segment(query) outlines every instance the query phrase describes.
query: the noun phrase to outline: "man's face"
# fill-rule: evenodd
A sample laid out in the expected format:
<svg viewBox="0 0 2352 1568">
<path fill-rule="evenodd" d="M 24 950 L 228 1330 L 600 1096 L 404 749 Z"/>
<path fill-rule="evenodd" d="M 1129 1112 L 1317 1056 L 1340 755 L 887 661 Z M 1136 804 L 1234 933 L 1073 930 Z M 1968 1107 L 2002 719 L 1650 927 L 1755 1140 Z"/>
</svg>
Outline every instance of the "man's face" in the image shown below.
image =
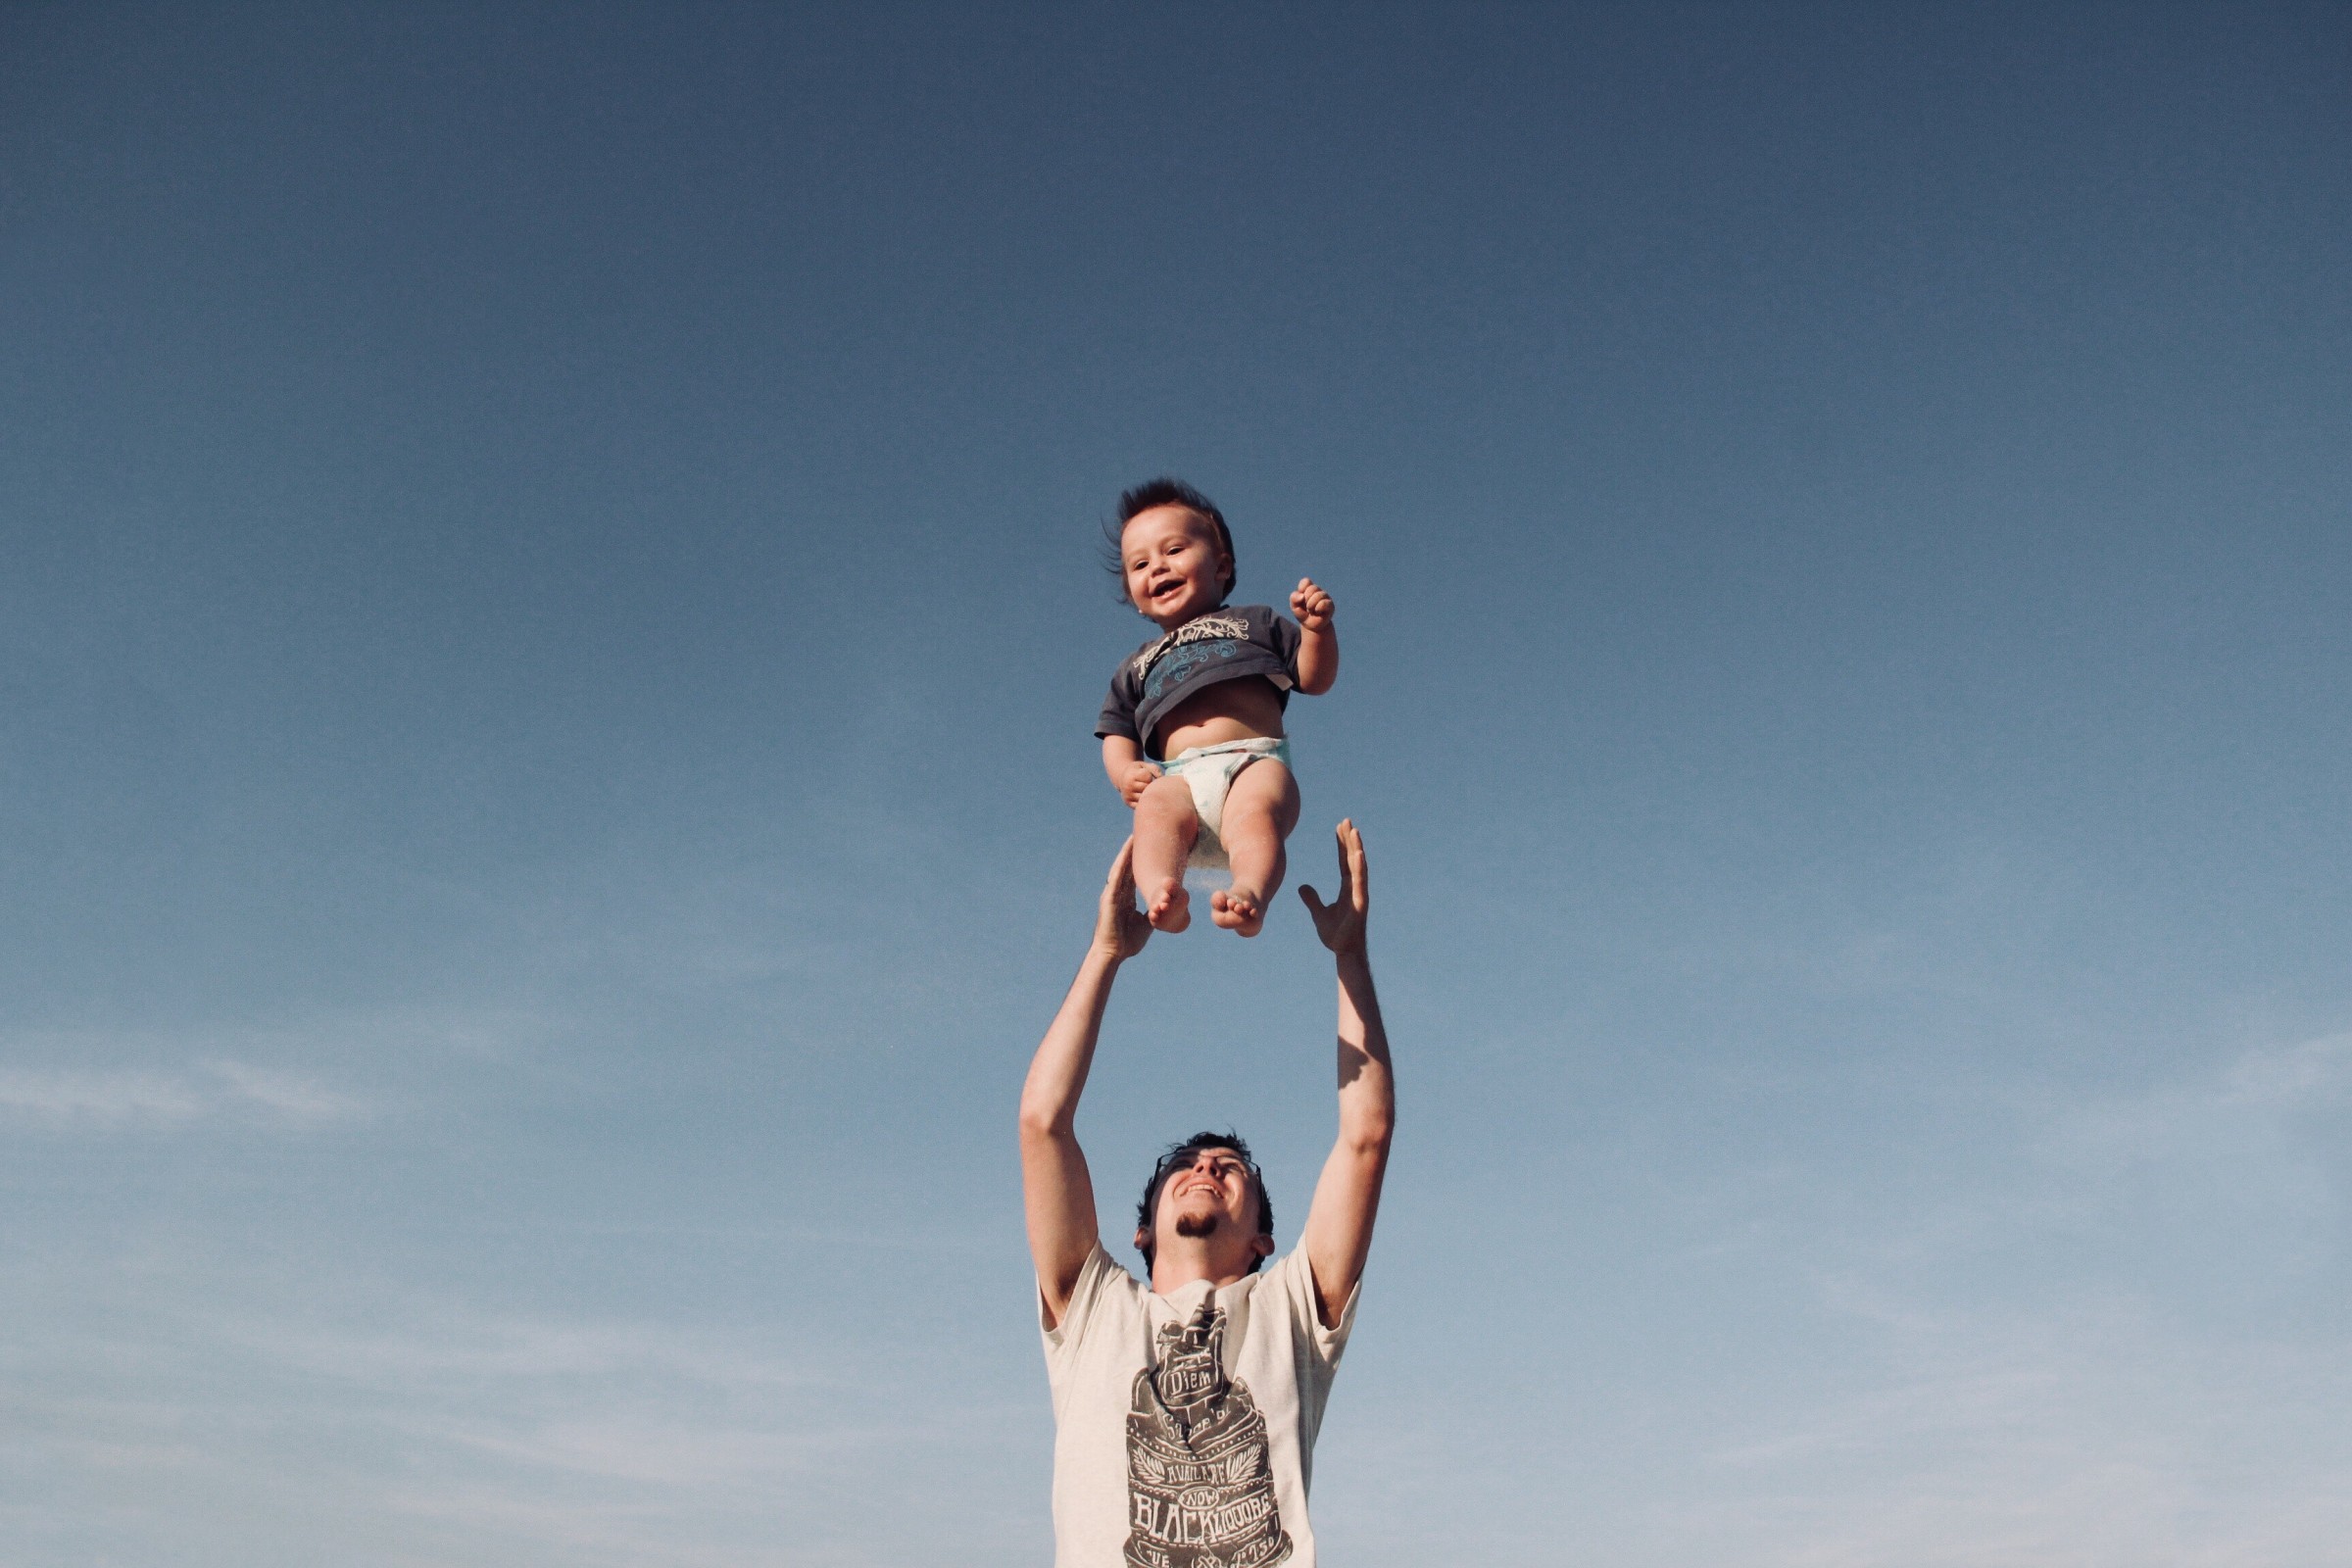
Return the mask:
<svg viewBox="0 0 2352 1568">
<path fill-rule="evenodd" d="M 1210 520 L 1183 506 L 1167 505 L 1140 512 L 1123 526 L 1121 537 L 1122 572 L 1127 594 L 1139 612 L 1168 630 L 1215 607 L 1224 599 L 1229 563 Z"/>
<path fill-rule="evenodd" d="M 1258 1201 L 1249 1165 L 1231 1149 L 1211 1148 L 1199 1151 L 1189 1162 L 1176 1167 L 1160 1186 L 1154 1216 L 1154 1246 L 1164 1249 L 1172 1238 L 1214 1239 L 1217 1246 L 1233 1250 L 1244 1268 L 1251 1254 L 1271 1251 L 1271 1241 L 1260 1233 Z"/>
</svg>

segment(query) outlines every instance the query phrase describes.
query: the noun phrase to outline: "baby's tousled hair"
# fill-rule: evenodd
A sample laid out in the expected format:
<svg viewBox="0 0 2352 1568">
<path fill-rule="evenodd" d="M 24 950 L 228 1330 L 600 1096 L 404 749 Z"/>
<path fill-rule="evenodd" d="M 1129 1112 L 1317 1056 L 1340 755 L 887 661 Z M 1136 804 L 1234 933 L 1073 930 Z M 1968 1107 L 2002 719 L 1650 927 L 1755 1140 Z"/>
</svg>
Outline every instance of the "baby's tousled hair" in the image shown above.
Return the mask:
<svg viewBox="0 0 2352 1568">
<path fill-rule="evenodd" d="M 1104 522 L 1105 565 L 1118 583 L 1118 600 L 1128 604 L 1122 539 L 1125 524 L 1144 512 L 1162 506 L 1180 506 L 1206 519 L 1212 525 L 1228 564 L 1225 591 L 1230 594 L 1239 575 L 1230 530 L 1220 511 L 1204 494 L 1183 480 L 1164 475 L 1145 481 L 1121 494 L 1116 520 Z"/>
</svg>

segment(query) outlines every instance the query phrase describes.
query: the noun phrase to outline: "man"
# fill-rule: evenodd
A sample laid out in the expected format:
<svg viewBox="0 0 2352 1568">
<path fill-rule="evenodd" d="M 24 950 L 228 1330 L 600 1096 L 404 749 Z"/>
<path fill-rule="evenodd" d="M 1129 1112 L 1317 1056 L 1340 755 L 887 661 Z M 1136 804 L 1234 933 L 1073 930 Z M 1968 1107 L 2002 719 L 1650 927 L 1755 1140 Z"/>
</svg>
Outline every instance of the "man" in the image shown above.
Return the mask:
<svg viewBox="0 0 2352 1568">
<path fill-rule="evenodd" d="M 1352 1321 L 1355 1290 L 1368 1251 L 1394 1126 L 1394 1082 L 1366 952 L 1367 869 L 1360 834 L 1340 823 L 1341 891 L 1329 906 L 1307 886 L 1298 891 L 1338 970 L 1339 1136 L 1322 1171 L 1298 1248 L 1260 1273 L 1275 1245 L 1264 1184 L 1240 1138 L 1201 1134 L 1173 1149 L 1147 1184 L 1135 1240 L 1151 1273 L 1147 1289 L 1101 1248 L 1092 1179 L 1072 1128 L 1118 966 L 1143 949 L 1152 930 L 1136 902 L 1131 844 L 1122 848 L 1102 891 L 1094 940 L 1075 982 L 1034 1057 L 1023 1092 L 1019 1122 L 1026 1208 L 1056 1423 L 1054 1498 L 1057 1568 L 1313 1568 L 1316 1548 L 1306 1510 L 1312 1449 L 1328 1390 Z"/>
</svg>

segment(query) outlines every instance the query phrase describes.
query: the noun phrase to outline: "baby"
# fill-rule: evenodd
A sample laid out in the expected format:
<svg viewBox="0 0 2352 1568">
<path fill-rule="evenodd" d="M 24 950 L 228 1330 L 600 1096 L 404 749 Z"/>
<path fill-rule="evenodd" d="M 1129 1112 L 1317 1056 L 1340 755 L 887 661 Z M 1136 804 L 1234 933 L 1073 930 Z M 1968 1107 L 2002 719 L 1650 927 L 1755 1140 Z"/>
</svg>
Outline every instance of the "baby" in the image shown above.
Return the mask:
<svg viewBox="0 0 2352 1568">
<path fill-rule="evenodd" d="M 1135 811 L 1133 867 L 1150 921 L 1159 931 L 1182 931 L 1191 923 L 1185 866 L 1231 867 L 1232 885 L 1211 895 L 1211 919 L 1248 937 L 1256 935 L 1286 867 L 1284 845 L 1300 809 L 1282 717 L 1292 689 L 1318 696 L 1334 685 L 1339 660 L 1332 597 L 1304 578 L 1289 598 L 1296 624 L 1265 606 L 1225 606 L 1236 579 L 1231 533 L 1216 507 L 1190 485 L 1163 477 L 1130 490 L 1120 500 L 1119 564 L 1124 598 L 1162 631 L 1119 666 L 1096 729 L 1109 780 Z"/>
</svg>

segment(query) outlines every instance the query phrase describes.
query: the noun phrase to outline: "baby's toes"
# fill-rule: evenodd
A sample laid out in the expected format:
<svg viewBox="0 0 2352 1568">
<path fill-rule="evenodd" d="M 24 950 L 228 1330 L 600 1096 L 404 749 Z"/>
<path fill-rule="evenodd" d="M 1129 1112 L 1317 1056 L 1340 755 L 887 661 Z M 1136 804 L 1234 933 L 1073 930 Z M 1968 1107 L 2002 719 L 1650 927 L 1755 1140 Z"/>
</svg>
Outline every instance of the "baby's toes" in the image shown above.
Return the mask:
<svg viewBox="0 0 2352 1568">
<path fill-rule="evenodd" d="M 1219 896 L 1222 900 L 1220 923 L 1238 931 L 1245 936 L 1254 935 L 1262 924 L 1263 912 L 1258 900 L 1249 892 L 1241 891 Z"/>
</svg>

